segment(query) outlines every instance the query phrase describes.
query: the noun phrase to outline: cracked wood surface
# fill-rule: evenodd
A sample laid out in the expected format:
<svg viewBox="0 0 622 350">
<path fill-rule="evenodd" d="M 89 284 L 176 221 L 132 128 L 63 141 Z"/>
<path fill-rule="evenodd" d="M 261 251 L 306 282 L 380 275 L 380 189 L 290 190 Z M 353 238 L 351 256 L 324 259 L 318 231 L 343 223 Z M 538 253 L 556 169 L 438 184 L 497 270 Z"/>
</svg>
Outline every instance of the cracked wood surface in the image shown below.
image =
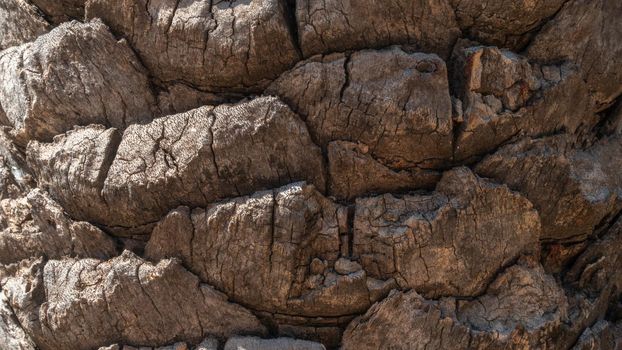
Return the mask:
<svg viewBox="0 0 622 350">
<path fill-rule="evenodd" d="M 149 70 L 159 79 L 166 82 L 180 80 L 209 91 L 235 90 L 244 91 L 255 91 L 295 64 L 300 57 L 287 24 L 285 0 L 237 0 L 231 1 L 209 0 L 168 0 L 162 1 L 140 0 L 87 0 L 86 5 L 86 18 L 102 18 L 116 32 L 124 35 L 133 46 Z"/>
<path fill-rule="evenodd" d="M 217 204 L 204 209 L 196 209 L 191 212 L 186 208 L 180 208 L 170 213 L 154 230 L 145 252 L 146 256 L 156 261 L 165 257 L 180 257 L 184 263 L 204 281 L 223 291 L 234 300 L 255 310 L 308 317 L 335 317 L 351 315 L 362 312 L 374 302 L 368 289 L 369 283 L 364 272 L 359 268 L 341 268 L 339 259 L 342 249 L 342 236 L 347 235 L 347 208 L 334 203 L 317 192 L 313 186 L 300 183 Z"/>
<path fill-rule="evenodd" d="M 263 97 L 233 105 L 207 106 L 184 113 L 157 119 L 148 124 L 128 127 L 120 141 L 117 131 L 96 126 L 74 130 L 50 143 L 31 143 L 28 150 L 33 165 L 42 171 L 38 178 L 74 217 L 108 226 L 132 229 L 151 224 L 178 205 L 203 206 L 220 199 L 236 196 L 301 180 L 308 180 L 323 191 L 325 187 L 324 165 L 319 149 L 311 141 L 303 122 L 276 98 Z M 94 143 L 88 140 L 89 135 L 99 135 Z"/>
<path fill-rule="evenodd" d="M 382 50 L 364 50 L 348 55 L 336 54 L 322 57 L 318 56 L 302 62 L 276 80 L 266 92 L 279 96 L 304 118 L 314 139 L 325 149 L 330 141 L 341 140 L 363 143 L 369 147 L 369 153 L 386 165 L 399 169 L 418 167 L 431 168 L 441 166 L 451 158 L 452 130 L 451 103 L 448 91 L 447 73 L 445 64 L 438 56 L 419 53 L 410 53 L 397 47 Z"/>
<path fill-rule="evenodd" d="M 117 41 L 101 21 L 96 20 L 87 23 L 69 22 L 63 24 L 33 42 L 10 48 L 0 52 L 0 73 L 3 83 L 0 87 L 0 103 L 9 125 L 13 127 L 19 142 L 23 144 L 32 139 L 51 140 L 53 136 L 70 130 L 74 125 L 101 124 L 122 129 L 134 123 L 150 121 L 157 114 L 154 97 L 151 92 L 145 71 L 127 44 L 122 41 Z"/>
<path fill-rule="evenodd" d="M 457 25 L 454 13 L 447 0 L 420 0 L 414 1 L 404 0 L 375 2 L 371 1 L 309 0 L 296 1 L 296 16 L 301 48 L 305 58 L 317 54 L 388 46 L 394 44 L 408 44 L 420 51 L 436 53 L 442 57 L 448 57 L 454 40 L 459 36 L 460 31 Z"/>
<path fill-rule="evenodd" d="M 228 302 L 225 295 L 204 284 L 175 261 L 163 260 L 156 265 L 148 263 L 127 251 L 120 256 L 107 261 L 92 259 L 77 260 L 73 259 L 38 261 L 20 266 L 16 274 L 2 282 L 19 320 L 41 349 L 83 349 L 117 341 L 149 345 L 161 344 L 180 338 L 196 341 L 209 334 L 221 337 L 243 332 L 261 334 L 266 331 L 258 320 L 246 309 Z"/>
<path fill-rule="evenodd" d="M 621 133 L 622 89 L 622 7 L 617 0 L 469 0 L 366 1 L 306 0 L 2 0 L 0 10 L 0 349 L 185 350 L 196 349 L 477 349 L 618 350 L 622 345 L 622 218 Z"/>
<path fill-rule="evenodd" d="M 433 195 L 407 195 L 396 197 L 389 194 L 375 197 L 357 199 L 354 220 L 353 253 L 371 277 L 384 280 L 394 278 L 401 289 L 413 289 L 424 296 L 435 299 L 444 296 L 466 297 L 479 295 L 497 272 L 521 256 L 536 253 L 541 224 L 537 214 L 528 200 L 504 186 L 495 185 L 478 178 L 465 168 L 457 168 L 444 174 Z"/>
</svg>

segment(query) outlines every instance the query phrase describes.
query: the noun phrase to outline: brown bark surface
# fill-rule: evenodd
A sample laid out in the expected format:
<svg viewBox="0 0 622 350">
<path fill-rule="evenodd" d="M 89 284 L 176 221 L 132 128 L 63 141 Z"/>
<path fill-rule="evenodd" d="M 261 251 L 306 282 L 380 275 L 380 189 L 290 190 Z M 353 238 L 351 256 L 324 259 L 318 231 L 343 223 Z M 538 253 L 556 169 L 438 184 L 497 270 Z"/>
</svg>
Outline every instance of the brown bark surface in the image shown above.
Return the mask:
<svg viewBox="0 0 622 350">
<path fill-rule="evenodd" d="M 615 0 L 0 0 L 0 350 L 320 350 L 325 349 L 622 350 L 622 2 Z"/>
</svg>

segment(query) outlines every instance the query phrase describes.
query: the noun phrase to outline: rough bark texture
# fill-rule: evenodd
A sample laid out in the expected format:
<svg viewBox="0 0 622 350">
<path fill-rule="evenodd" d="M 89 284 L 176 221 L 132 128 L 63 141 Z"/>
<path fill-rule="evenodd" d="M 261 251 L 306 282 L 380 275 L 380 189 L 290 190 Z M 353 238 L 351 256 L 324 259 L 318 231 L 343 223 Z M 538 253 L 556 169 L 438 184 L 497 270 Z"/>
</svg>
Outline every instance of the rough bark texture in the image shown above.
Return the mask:
<svg viewBox="0 0 622 350">
<path fill-rule="evenodd" d="M 183 81 L 209 91 L 257 90 L 295 64 L 299 57 L 292 33 L 288 26 L 285 0 L 236 0 L 232 1 L 174 0 L 154 1 L 142 0 L 87 0 L 86 5 L 86 18 L 102 18 L 113 30 L 128 39 L 152 74 L 164 82 Z"/>
<path fill-rule="evenodd" d="M 473 300 L 464 301 L 449 297 L 438 300 L 429 300 L 414 292 L 394 292 L 384 301 L 375 305 L 363 316 L 353 321 L 345 332 L 343 342 L 343 349 L 378 349 L 382 348 L 401 349 L 522 349 L 527 348 L 542 349 L 554 344 L 553 336 L 567 317 L 567 303 L 563 291 L 551 276 L 546 276 L 541 267 L 532 269 L 517 265 L 508 269 L 489 285 L 486 293 Z M 383 329 L 392 331 L 378 332 Z"/>
<path fill-rule="evenodd" d="M 341 251 L 341 237 L 347 234 L 347 209 L 325 198 L 311 186 L 301 183 L 217 204 L 205 209 L 196 209 L 191 212 L 183 207 L 169 214 L 154 230 L 145 252 L 146 256 L 156 261 L 169 256 L 178 257 L 194 272 L 215 287 L 226 292 L 234 300 L 258 310 L 304 316 L 319 316 L 334 317 L 353 314 L 366 309 L 370 304 L 365 275 L 358 264 L 344 259 L 338 261 Z"/>
<path fill-rule="evenodd" d="M 522 254 L 535 253 L 540 233 L 539 217 L 529 201 L 504 186 L 494 185 L 477 178 L 467 168 L 458 168 L 445 173 L 432 195 L 405 195 L 399 198 L 387 193 L 383 196 L 357 199 L 354 220 L 353 254 L 360 258 L 362 265 L 373 276 L 381 279 L 394 278 L 402 289 L 414 289 L 428 297 L 452 296 L 474 296 L 480 294 L 498 270 L 514 261 Z"/>
<path fill-rule="evenodd" d="M 323 57 L 317 56 L 301 63 L 280 77 L 266 92 L 279 96 L 304 118 L 314 139 L 323 147 L 335 139 L 362 142 L 370 147 L 370 154 L 389 166 L 396 168 L 433 167 L 441 165 L 451 157 L 452 143 L 451 103 L 448 89 L 446 64 L 436 55 L 417 53 L 409 53 L 397 47 L 383 50 L 362 50 L 349 56 L 338 54 Z"/>
<path fill-rule="evenodd" d="M 459 131 L 456 135 L 454 157 L 459 161 L 468 161 L 474 157 L 492 151 L 505 142 L 524 135 L 532 137 L 564 130 L 573 133 L 592 127 L 598 122 L 595 105 L 574 61 L 551 64 L 530 63 L 528 58 L 507 50 L 494 47 L 478 46 L 472 42 L 464 40 L 458 42 L 454 50 L 453 62 L 454 66 L 453 91 L 460 100 L 461 118 L 457 126 Z"/>
<path fill-rule="evenodd" d="M 124 128 L 132 124 L 151 120 L 156 112 L 155 99 L 149 87 L 146 72 L 128 45 L 123 41 L 117 41 L 101 21 L 96 20 L 88 23 L 66 22 L 33 42 L 8 49 L 0 52 L 0 73 L 3 83 L 0 87 L 0 103 L 6 120 L 13 128 L 19 140 L 42 139 L 47 140 L 76 126 L 99 123 L 118 128 Z"/>
<path fill-rule="evenodd" d="M 118 340 L 139 344 L 153 345 L 166 343 L 178 338 L 198 340 L 207 333 L 222 337 L 242 332 L 263 333 L 264 329 L 258 320 L 247 310 L 237 305 L 229 303 L 225 295 L 204 284 L 175 261 L 163 260 L 156 265 L 147 263 L 132 253 L 126 251 L 120 256 L 107 261 L 92 259 L 77 260 L 73 259 L 51 260 L 44 263 L 40 260 L 19 267 L 12 277 L 3 280 L 5 291 L 21 324 L 41 349 L 75 349 L 88 348 Z"/>
<path fill-rule="evenodd" d="M 610 350 L 622 350 L 622 20 L 622 2 L 616 0 L 15 0 L 0 0 L 0 350 L 321 350 L 325 349 Z"/>
<path fill-rule="evenodd" d="M 380 47 L 396 44 L 406 44 L 411 45 L 421 51 L 435 53 L 445 57 L 449 54 L 454 40 L 460 35 L 453 10 L 447 0 L 420 0 L 414 1 L 404 0 L 376 2 L 372 1 L 309 0 L 296 1 L 296 17 L 300 44 L 303 54 L 307 57 L 316 54 Z"/>
<path fill-rule="evenodd" d="M 469 1 L 451 0 L 450 1 L 455 10 L 457 20 L 461 29 L 468 37 L 473 38 L 486 44 L 509 48 L 515 51 L 520 51 L 528 42 L 536 31 L 548 19 L 555 15 L 564 4 L 565 0 L 521 0 L 517 1 L 505 0 L 498 1 L 476 0 Z"/>
<path fill-rule="evenodd" d="M 31 5 L 27 0 L 5 0 L 0 5 L 0 50 L 13 46 L 19 45 L 36 39 L 40 35 L 46 33 L 50 28 L 50 24 L 46 21 L 36 7 Z"/>
<path fill-rule="evenodd" d="M 513 189 L 523 193 L 537 208 L 542 220 L 543 230 L 541 240 L 585 240 L 587 236 L 592 235 L 595 228 L 622 209 L 622 177 L 620 173 L 622 166 L 622 140 L 618 137 L 604 138 L 599 142 L 587 148 L 581 149 L 572 149 L 566 135 L 524 140 L 504 147 L 484 159 L 476 168 L 479 174 L 507 184 Z"/>
</svg>

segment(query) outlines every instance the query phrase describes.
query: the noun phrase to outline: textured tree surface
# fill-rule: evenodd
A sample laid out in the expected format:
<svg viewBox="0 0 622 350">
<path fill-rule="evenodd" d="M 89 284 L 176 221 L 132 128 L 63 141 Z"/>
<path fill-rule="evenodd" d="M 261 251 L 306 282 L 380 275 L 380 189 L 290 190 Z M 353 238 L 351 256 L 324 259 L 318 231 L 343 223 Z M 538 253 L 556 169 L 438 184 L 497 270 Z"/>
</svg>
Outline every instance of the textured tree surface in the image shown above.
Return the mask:
<svg viewBox="0 0 622 350">
<path fill-rule="evenodd" d="M 622 350 L 622 1 L 611 0 L 0 0 L 0 350 L 414 350 Z"/>
</svg>

